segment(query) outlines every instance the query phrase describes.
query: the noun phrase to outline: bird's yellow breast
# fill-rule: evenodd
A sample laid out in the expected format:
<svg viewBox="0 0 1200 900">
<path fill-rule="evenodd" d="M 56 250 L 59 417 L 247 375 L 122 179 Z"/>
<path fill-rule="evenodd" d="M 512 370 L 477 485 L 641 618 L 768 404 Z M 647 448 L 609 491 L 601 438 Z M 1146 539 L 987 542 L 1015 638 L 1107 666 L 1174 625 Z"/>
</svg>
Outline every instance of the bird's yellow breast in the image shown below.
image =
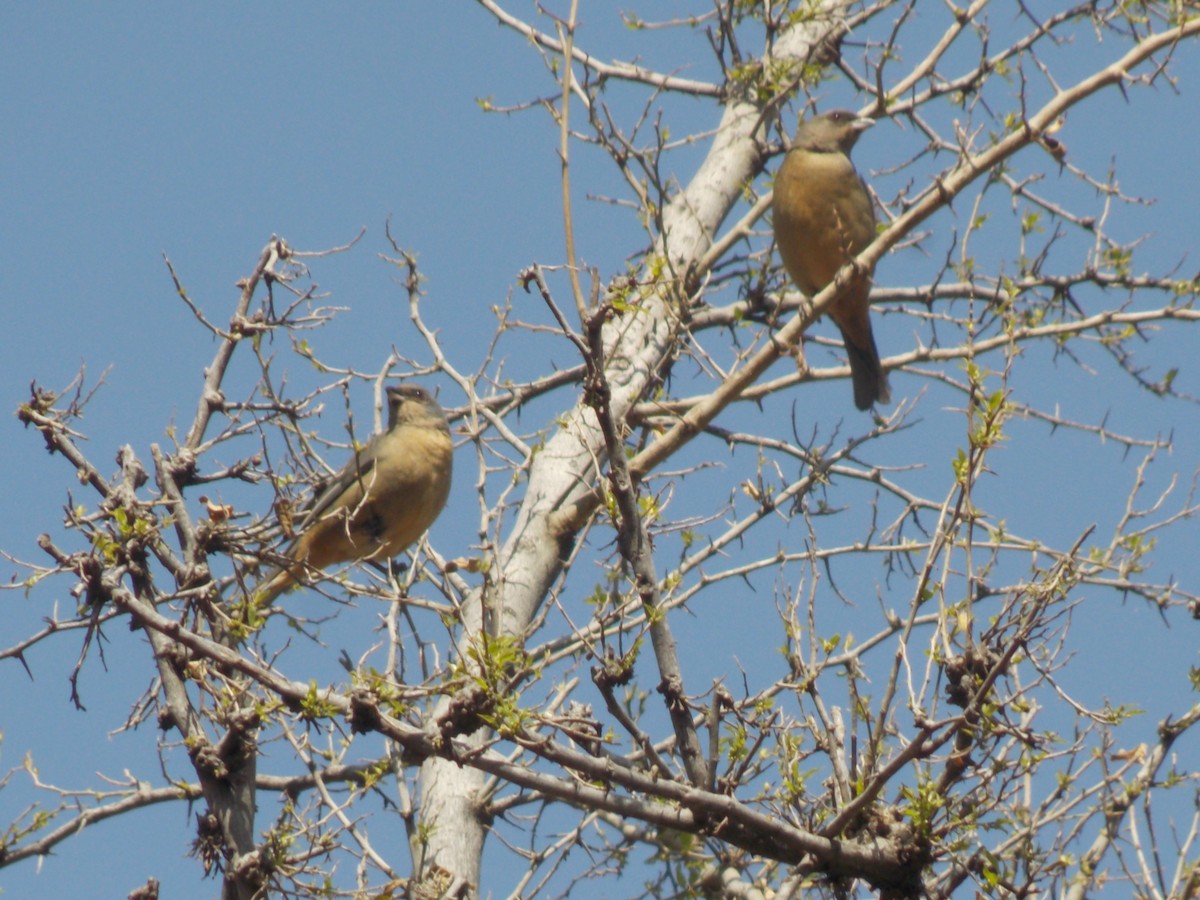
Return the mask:
<svg viewBox="0 0 1200 900">
<path fill-rule="evenodd" d="M 357 559 L 385 559 L 397 555 L 418 539 L 432 524 L 446 503 L 451 485 L 452 445 L 449 433 L 438 427 L 413 425 L 396 427 L 380 436 L 374 455 L 375 464 L 351 482 L 333 506 L 305 531 L 298 540 L 296 556 L 317 568 Z"/>
<path fill-rule="evenodd" d="M 824 288 L 847 261 L 867 246 L 874 237 L 874 214 L 870 199 L 849 158 L 841 152 L 816 152 L 794 147 L 786 156 L 775 180 L 773 207 L 774 228 L 781 258 L 799 288 L 810 296 Z"/>
<path fill-rule="evenodd" d="M 452 446 L 450 436 L 441 430 L 427 427 L 399 427 L 384 437 L 396 449 L 383 449 L 377 466 L 376 481 L 370 492 L 378 521 L 383 523 L 382 533 L 375 536 L 382 546 L 376 555 L 380 557 L 395 555 L 419 538 L 438 516 L 448 497 L 451 479 Z"/>
</svg>

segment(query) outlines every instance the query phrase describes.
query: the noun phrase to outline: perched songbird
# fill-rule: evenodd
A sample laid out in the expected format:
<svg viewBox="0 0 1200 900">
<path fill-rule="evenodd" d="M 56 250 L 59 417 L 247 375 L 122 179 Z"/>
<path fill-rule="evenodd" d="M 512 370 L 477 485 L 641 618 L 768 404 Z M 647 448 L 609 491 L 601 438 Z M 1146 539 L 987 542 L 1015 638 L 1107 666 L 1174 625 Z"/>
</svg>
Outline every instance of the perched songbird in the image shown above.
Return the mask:
<svg viewBox="0 0 1200 900">
<path fill-rule="evenodd" d="M 314 570 L 349 561 L 393 558 L 418 539 L 432 524 L 446 504 L 451 482 L 452 444 L 445 412 L 424 389 L 413 386 L 394 386 L 386 389 L 389 409 L 387 429 L 370 440 L 320 493 L 299 526 L 300 534 L 285 554 L 293 561 L 267 578 L 255 593 L 255 604 L 262 608 Z"/>
<path fill-rule="evenodd" d="M 811 298 L 832 282 L 837 272 L 873 241 L 876 231 L 872 199 L 848 156 L 861 133 L 874 124 L 872 120 L 842 109 L 813 117 L 801 125 L 775 179 L 773 205 L 774 233 L 782 260 L 797 287 Z M 827 312 L 842 333 L 850 365 L 856 406 L 863 411 L 876 402 L 890 402 L 890 389 L 873 337 L 869 315 L 870 272 L 856 275 Z"/>
</svg>

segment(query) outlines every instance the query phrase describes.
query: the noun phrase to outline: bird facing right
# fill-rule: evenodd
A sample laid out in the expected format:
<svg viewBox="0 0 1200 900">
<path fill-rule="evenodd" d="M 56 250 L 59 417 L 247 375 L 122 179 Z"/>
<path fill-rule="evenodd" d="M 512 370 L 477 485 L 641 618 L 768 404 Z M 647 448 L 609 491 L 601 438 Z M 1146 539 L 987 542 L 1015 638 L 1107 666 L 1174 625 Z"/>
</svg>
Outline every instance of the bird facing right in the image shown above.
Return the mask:
<svg viewBox="0 0 1200 900">
<path fill-rule="evenodd" d="M 311 573 L 334 564 L 359 560 L 386 560 L 402 552 L 429 528 L 447 502 L 452 470 L 452 442 L 445 413 L 435 400 L 421 387 L 406 385 L 387 388 L 389 415 L 387 428 L 362 447 L 323 490 L 301 524 L 299 536 L 285 554 L 290 561 L 265 579 L 253 596 L 260 609 Z"/>
<path fill-rule="evenodd" d="M 845 110 L 834 110 L 803 122 L 775 178 L 773 205 L 774 233 L 782 260 L 796 286 L 811 299 L 833 281 L 837 272 L 873 241 L 876 231 L 872 199 L 848 155 L 860 135 L 875 122 Z M 875 402 L 890 403 L 890 387 L 875 344 L 869 316 L 871 272 L 856 274 L 827 312 L 842 334 L 851 371 L 855 404 L 859 410 L 869 409 Z"/>
</svg>

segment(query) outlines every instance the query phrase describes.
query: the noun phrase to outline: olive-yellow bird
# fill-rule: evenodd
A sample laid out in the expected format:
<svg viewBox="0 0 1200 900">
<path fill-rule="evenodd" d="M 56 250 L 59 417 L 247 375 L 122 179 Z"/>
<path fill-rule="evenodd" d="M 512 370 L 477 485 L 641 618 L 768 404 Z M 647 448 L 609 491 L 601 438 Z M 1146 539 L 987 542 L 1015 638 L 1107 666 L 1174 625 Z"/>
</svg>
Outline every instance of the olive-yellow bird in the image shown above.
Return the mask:
<svg viewBox="0 0 1200 900">
<path fill-rule="evenodd" d="M 452 472 L 452 444 L 445 412 L 423 388 L 407 385 L 387 388 L 388 422 L 386 430 L 370 439 L 323 490 L 299 525 L 300 534 L 285 554 L 293 561 L 271 574 L 254 594 L 256 606 L 263 607 L 314 571 L 342 562 L 392 558 L 421 537 L 439 515 L 448 498 Z"/>
<path fill-rule="evenodd" d="M 776 177 L 773 201 L 774 234 L 783 264 L 801 292 L 812 298 L 831 283 L 839 270 L 872 242 L 876 233 L 872 199 L 848 155 L 863 131 L 875 124 L 872 120 L 841 109 L 813 117 L 802 123 Z M 855 404 L 861 411 L 890 400 L 890 388 L 874 341 L 869 314 L 870 272 L 856 274 L 827 312 L 842 333 L 851 372 Z"/>
</svg>

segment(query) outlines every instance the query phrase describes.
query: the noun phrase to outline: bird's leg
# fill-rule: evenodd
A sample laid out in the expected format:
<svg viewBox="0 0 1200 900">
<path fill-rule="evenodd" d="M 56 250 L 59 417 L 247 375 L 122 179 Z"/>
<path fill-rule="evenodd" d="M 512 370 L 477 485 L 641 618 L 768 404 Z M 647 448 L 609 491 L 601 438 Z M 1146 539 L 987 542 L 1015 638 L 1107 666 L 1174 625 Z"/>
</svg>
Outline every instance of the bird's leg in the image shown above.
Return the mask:
<svg viewBox="0 0 1200 900">
<path fill-rule="evenodd" d="M 371 542 L 377 546 L 383 544 L 386 527 L 386 523 L 376 508 L 372 506 L 365 509 L 363 514 L 356 524 L 357 529 L 365 533 Z"/>
</svg>

